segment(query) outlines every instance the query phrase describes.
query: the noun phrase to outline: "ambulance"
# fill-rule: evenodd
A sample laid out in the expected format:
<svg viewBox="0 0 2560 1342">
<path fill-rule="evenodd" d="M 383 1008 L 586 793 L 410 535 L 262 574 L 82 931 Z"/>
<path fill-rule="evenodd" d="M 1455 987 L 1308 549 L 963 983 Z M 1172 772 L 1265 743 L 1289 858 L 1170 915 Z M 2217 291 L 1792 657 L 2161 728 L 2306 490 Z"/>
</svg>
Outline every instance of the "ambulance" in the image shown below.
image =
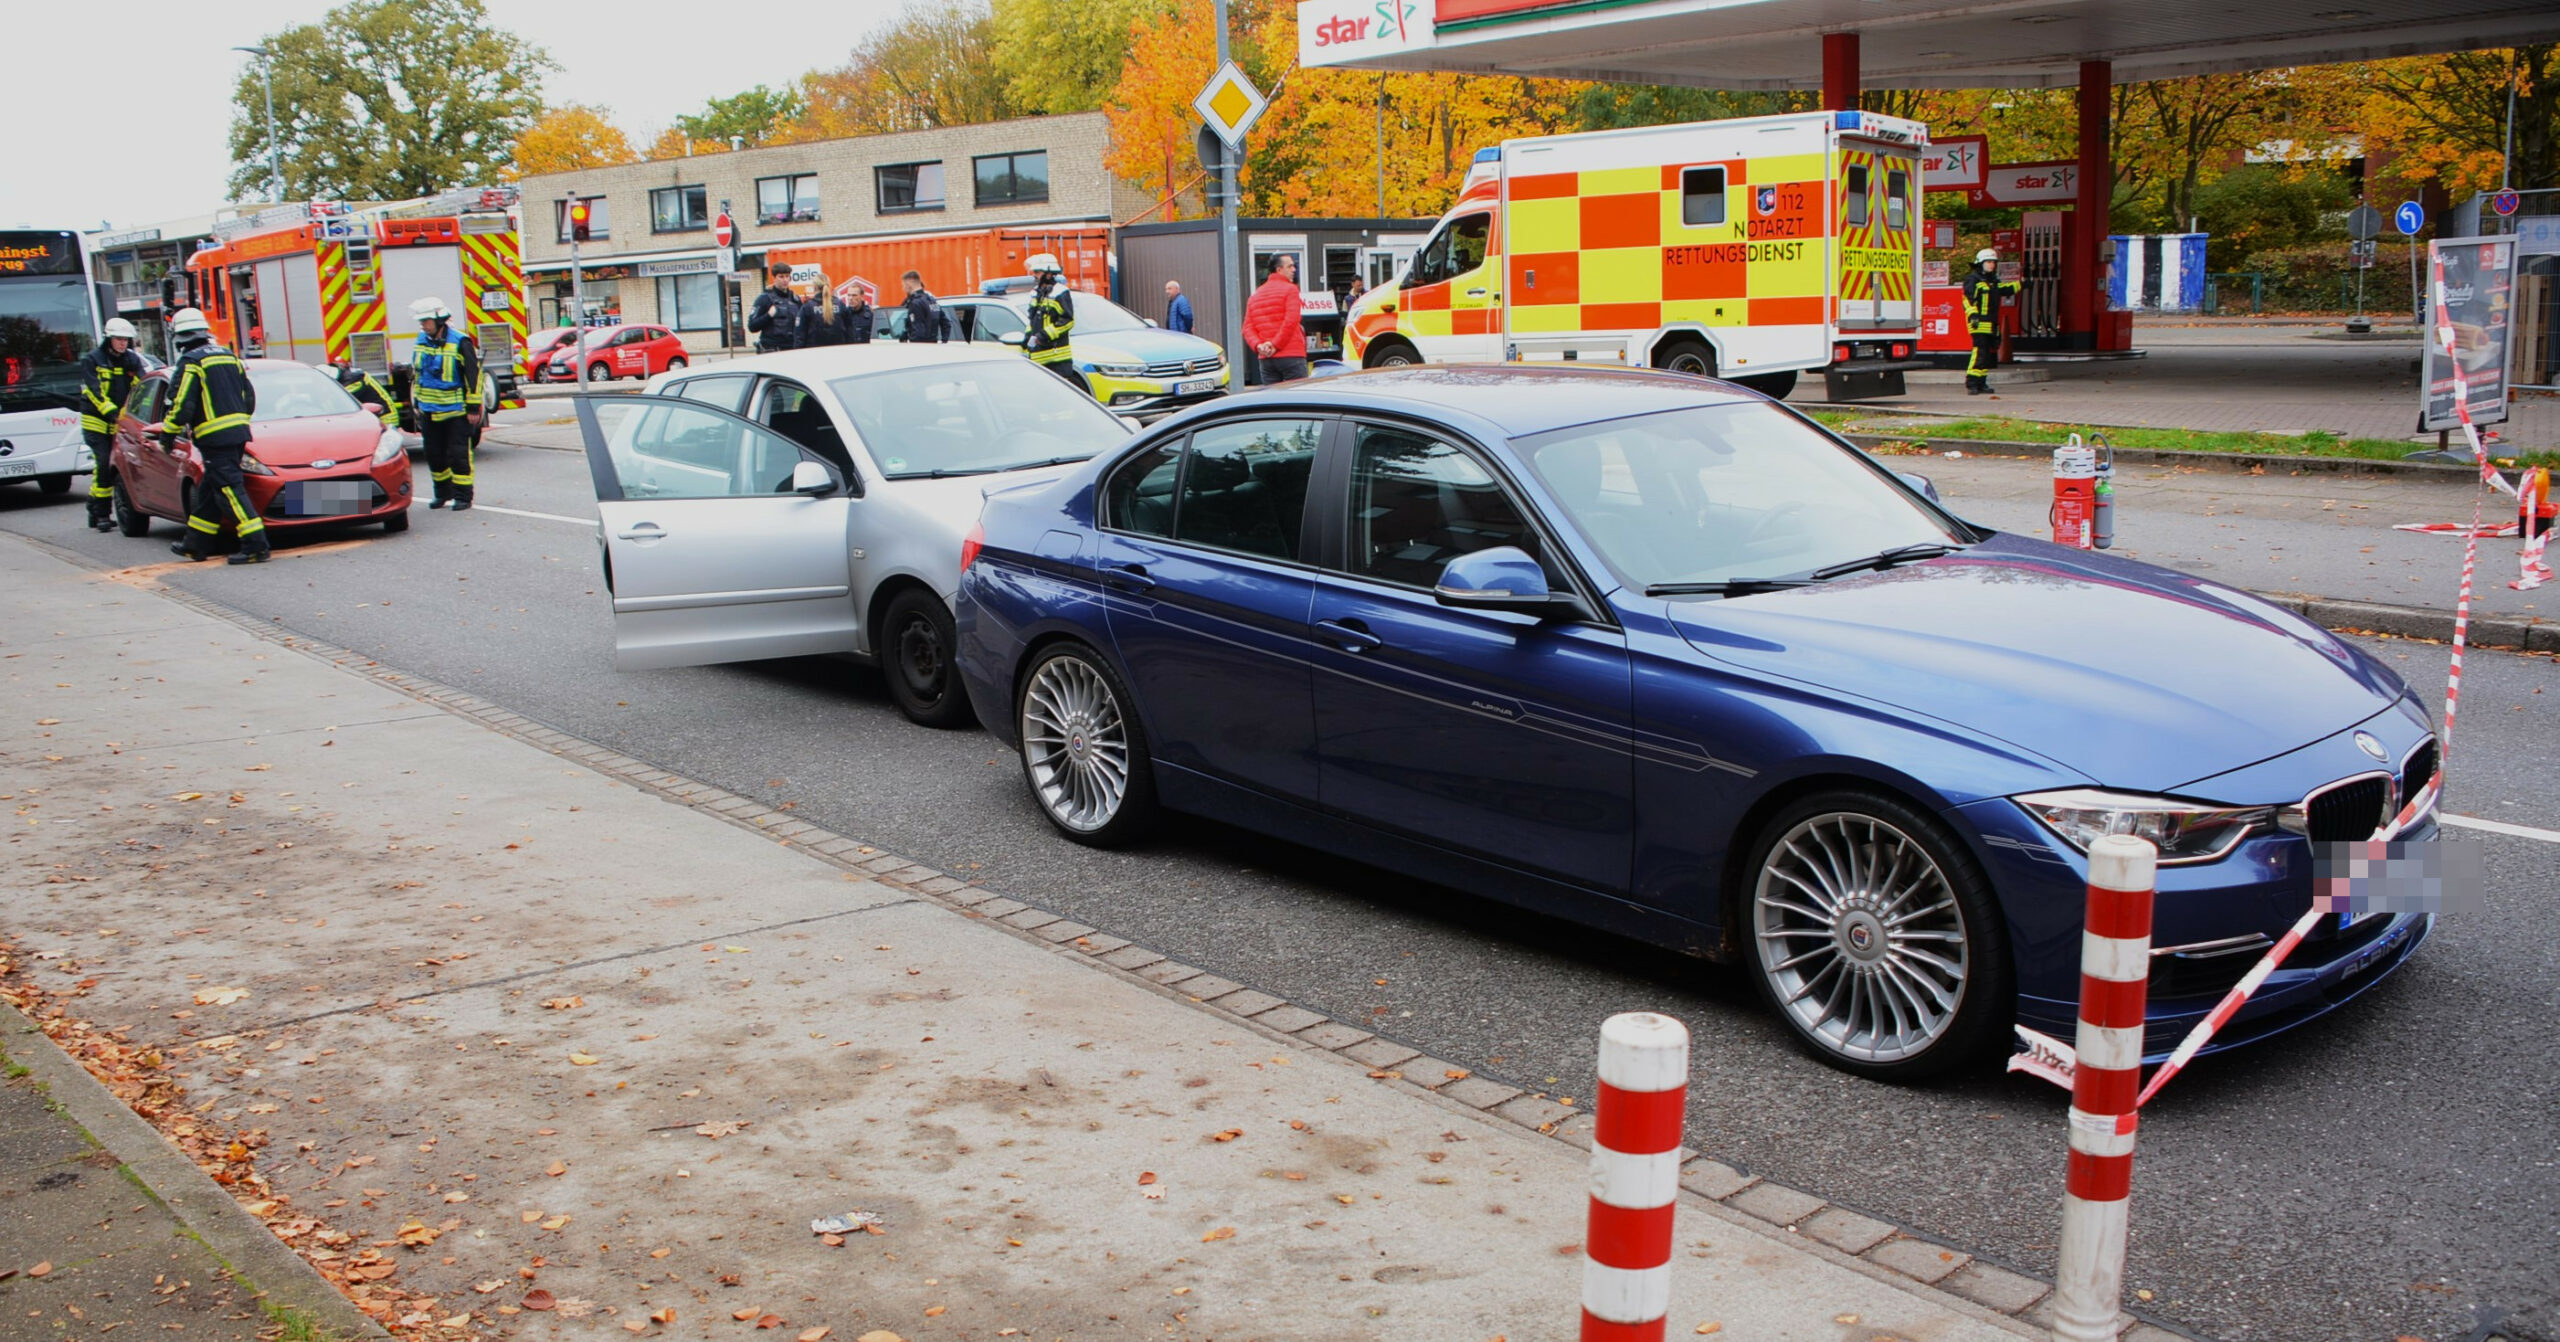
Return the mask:
<svg viewBox="0 0 2560 1342">
<path fill-rule="evenodd" d="M 490 377 L 490 408 L 522 406 L 515 367 L 528 327 L 514 187 L 459 189 L 434 198 L 360 211 L 332 201 L 274 207 L 218 226 L 215 239 L 188 259 L 194 294 L 217 338 L 242 355 L 287 358 L 316 365 L 346 359 L 388 380 L 405 367 L 418 332 L 408 313 L 414 299 L 433 296 L 445 300 L 463 331 L 475 337 Z"/>
<path fill-rule="evenodd" d="M 1922 123 L 1857 110 L 1795 114 L 1513 140 L 1479 152 L 1457 200 L 1396 282 L 1362 295 L 1349 314 L 1346 358 L 1362 367 L 1505 361 L 1574 361 L 1660 368 L 1731 379 L 1777 397 L 1789 393 L 1801 371 L 1823 370 L 1835 399 L 1900 394 L 1918 342 Z"/>
</svg>

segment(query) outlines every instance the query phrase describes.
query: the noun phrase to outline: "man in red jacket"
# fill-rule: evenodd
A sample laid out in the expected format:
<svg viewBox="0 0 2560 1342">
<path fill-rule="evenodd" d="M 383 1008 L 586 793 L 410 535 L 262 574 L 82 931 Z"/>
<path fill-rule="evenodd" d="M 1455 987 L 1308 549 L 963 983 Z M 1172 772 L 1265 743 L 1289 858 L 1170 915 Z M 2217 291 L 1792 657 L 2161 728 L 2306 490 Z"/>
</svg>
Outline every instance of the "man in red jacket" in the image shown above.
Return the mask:
<svg viewBox="0 0 2560 1342">
<path fill-rule="evenodd" d="M 1258 355 L 1261 384 L 1268 385 L 1306 378 L 1309 372 L 1295 257 L 1283 254 L 1273 260 L 1267 278 L 1249 299 L 1243 329 L 1244 342 Z"/>
</svg>

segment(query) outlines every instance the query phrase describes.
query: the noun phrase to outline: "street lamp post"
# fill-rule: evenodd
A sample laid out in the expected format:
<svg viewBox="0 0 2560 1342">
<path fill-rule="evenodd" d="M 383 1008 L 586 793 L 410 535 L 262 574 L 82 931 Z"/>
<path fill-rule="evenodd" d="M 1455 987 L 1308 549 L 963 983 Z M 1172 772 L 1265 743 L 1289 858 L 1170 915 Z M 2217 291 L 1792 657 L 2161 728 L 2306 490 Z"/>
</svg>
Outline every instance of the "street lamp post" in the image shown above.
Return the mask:
<svg viewBox="0 0 2560 1342">
<path fill-rule="evenodd" d="M 280 204 L 285 200 L 275 125 L 272 88 L 272 51 L 263 45 L 236 47 L 232 49 L 259 57 L 264 93 L 267 149 L 270 171 L 270 189 L 273 199 Z"/>
</svg>

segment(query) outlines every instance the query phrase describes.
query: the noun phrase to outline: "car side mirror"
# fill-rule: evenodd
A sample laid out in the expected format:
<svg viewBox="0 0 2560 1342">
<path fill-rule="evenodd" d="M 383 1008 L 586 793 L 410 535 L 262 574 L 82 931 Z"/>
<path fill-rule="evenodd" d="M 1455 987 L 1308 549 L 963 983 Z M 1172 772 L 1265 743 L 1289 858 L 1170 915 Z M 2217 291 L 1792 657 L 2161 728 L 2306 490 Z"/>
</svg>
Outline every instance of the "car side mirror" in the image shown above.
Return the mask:
<svg viewBox="0 0 2560 1342">
<path fill-rule="evenodd" d="M 1002 343 L 1012 346 L 1020 347 L 1026 343 L 1026 335 L 1022 332 L 1005 332 L 999 334 L 998 340 Z"/>
<path fill-rule="evenodd" d="M 841 486 L 834 475 L 824 464 L 803 459 L 796 464 L 790 480 L 790 492 L 812 498 L 825 497 L 837 492 Z"/>
<path fill-rule="evenodd" d="M 1933 482 L 1928 476 L 1916 472 L 1897 471 L 1893 472 L 1899 479 L 1933 503 L 1944 504 Z"/>
<path fill-rule="evenodd" d="M 1573 608 L 1572 597 L 1556 595 L 1548 586 L 1543 568 L 1535 559 L 1516 547 L 1502 546 L 1465 554 L 1449 562 L 1439 579 L 1434 593 L 1440 605 L 1463 609 L 1499 610 L 1542 616 Z"/>
</svg>

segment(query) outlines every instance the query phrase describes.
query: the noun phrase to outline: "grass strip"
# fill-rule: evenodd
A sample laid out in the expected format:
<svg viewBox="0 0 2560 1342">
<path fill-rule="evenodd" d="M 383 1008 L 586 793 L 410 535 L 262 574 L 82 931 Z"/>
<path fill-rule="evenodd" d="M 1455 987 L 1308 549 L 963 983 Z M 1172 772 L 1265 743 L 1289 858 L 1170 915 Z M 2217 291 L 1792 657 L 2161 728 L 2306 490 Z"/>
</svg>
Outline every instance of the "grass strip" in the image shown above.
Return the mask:
<svg viewBox="0 0 2560 1342">
<path fill-rule="evenodd" d="M 1806 413 L 1836 432 L 1895 437 L 1920 445 L 1935 440 L 2062 444 L 2073 434 L 2103 433 L 2113 446 L 2123 449 L 2208 452 L 2398 460 L 2418 448 L 2409 441 L 2344 437 L 2322 430 L 2297 435 L 2139 427 L 2082 425 L 1984 416 L 1931 420 L 1923 426 L 1908 416 L 1881 416 L 1872 412 L 1813 408 Z M 2502 465 L 2560 465 L 2560 452 L 2523 452 L 2495 458 Z"/>
</svg>

